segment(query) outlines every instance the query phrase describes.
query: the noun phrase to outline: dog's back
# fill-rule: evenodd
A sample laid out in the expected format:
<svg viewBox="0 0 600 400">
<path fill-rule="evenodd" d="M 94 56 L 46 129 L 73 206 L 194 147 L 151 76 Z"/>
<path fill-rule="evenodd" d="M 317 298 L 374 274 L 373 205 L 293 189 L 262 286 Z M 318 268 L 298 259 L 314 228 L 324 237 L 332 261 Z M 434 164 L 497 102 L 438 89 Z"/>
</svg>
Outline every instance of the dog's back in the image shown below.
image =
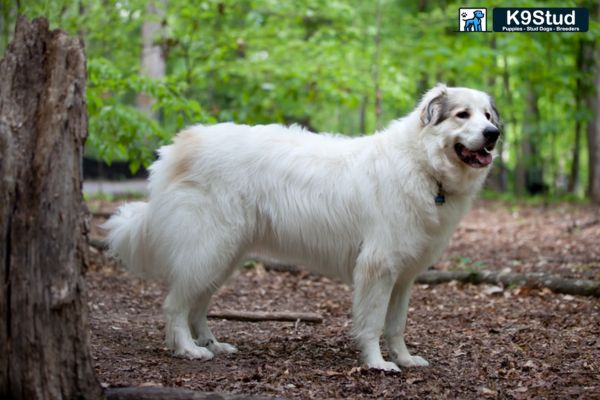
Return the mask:
<svg viewBox="0 0 600 400">
<path fill-rule="evenodd" d="M 372 194 L 359 188 L 369 184 L 367 174 L 376 172 L 361 169 L 371 149 L 366 143 L 373 141 L 373 137 L 354 140 L 344 137 L 310 133 L 298 127 L 284 127 L 280 125 L 249 126 L 226 123 L 212 126 L 198 126 L 190 128 L 177 135 L 173 144 L 159 149 L 160 158 L 151 167 L 150 190 L 151 194 L 147 221 L 151 251 L 156 252 L 165 243 L 181 237 L 182 228 L 191 220 L 196 227 L 188 227 L 198 240 L 191 247 L 200 247 L 205 241 L 202 237 L 220 232 L 228 235 L 244 237 L 239 249 L 229 249 L 237 259 L 249 253 L 269 255 L 285 262 L 307 265 L 323 274 L 351 281 L 351 271 L 363 234 L 362 230 L 369 211 L 363 204 L 375 204 L 376 199 L 364 199 Z M 167 230 L 176 215 L 181 215 L 181 222 L 172 227 L 178 232 Z M 180 274 L 171 270 L 167 275 Z M 162 258 L 158 254 L 150 259 Z"/>
</svg>

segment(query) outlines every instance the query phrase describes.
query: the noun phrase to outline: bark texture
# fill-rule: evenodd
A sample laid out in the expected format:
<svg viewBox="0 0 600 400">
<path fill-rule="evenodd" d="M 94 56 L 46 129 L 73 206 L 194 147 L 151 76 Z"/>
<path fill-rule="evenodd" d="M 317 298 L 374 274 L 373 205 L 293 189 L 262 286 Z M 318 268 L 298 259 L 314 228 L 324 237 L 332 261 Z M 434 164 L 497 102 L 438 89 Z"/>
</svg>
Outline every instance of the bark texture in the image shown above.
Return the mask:
<svg viewBox="0 0 600 400">
<path fill-rule="evenodd" d="M 86 259 L 85 234 L 85 209 L 81 192 L 81 155 L 87 132 L 85 93 L 86 70 L 83 43 L 60 30 L 50 31 L 46 19 L 37 19 L 30 23 L 22 16 L 17 22 L 14 39 L 0 65 L 0 205 L 0 397 L 12 399 L 52 399 L 101 398 L 102 394 L 94 373 L 88 347 L 87 312 L 84 299 L 84 283 L 81 275 Z"/>
</svg>

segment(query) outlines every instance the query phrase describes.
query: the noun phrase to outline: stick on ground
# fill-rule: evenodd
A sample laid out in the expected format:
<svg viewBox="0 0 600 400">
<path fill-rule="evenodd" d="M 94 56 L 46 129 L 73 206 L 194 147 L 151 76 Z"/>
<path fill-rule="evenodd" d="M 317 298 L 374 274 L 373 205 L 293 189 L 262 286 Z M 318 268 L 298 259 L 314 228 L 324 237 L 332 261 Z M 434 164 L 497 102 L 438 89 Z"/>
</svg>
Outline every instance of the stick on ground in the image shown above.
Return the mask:
<svg viewBox="0 0 600 400">
<path fill-rule="evenodd" d="M 311 323 L 322 323 L 323 319 L 321 315 L 313 313 L 289 312 L 259 312 L 237 311 L 213 311 L 208 314 L 208 318 L 255 322 L 266 321 L 288 321 L 292 322 L 299 321 Z"/>
</svg>

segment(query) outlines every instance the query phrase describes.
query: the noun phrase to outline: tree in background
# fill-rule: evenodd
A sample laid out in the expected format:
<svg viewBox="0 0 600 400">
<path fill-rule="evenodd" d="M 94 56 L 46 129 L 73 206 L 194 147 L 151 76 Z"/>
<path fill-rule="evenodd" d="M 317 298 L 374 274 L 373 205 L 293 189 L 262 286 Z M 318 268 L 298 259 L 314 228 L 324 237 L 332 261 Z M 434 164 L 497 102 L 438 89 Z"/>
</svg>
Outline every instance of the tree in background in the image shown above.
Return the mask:
<svg viewBox="0 0 600 400">
<path fill-rule="evenodd" d="M 146 17 L 141 28 L 142 45 L 141 60 L 141 75 L 156 80 L 160 80 L 164 78 L 166 69 L 166 65 L 162 49 L 161 42 L 164 41 L 161 25 L 164 18 L 163 14 L 164 10 L 156 6 L 156 1 L 149 1 L 146 8 Z M 137 107 L 144 113 L 149 116 L 154 116 L 153 107 L 157 101 L 146 93 L 139 93 L 136 100 Z"/>
</svg>

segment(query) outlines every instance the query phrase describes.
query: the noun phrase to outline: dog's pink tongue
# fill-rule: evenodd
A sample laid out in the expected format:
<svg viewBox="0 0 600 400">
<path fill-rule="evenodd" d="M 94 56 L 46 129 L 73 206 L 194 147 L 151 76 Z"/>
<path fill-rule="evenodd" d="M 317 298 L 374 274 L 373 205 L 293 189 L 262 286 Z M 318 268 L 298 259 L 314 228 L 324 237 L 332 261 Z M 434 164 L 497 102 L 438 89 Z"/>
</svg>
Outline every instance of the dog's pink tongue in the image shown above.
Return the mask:
<svg viewBox="0 0 600 400">
<path fill-rule="evenodd" d="M 464 158 L 473 160 L 473 158 L 477 160 L 478 165 L 473 162 L 468 162 L 473 166 L 477 167 L 481 167 L 489 165 L 492 161 L 492 155 L 483 149 L 476 151 L 470 150 L 464 146 L 461 150 L 461 153 Z"/>
<path fill-rule="evenodd" d="M 475 155 L 479 163 L 485 166 L 489 165 L 492 161 L 492 155 L 484 150 L 479 150 L 481 151 L 475 152 Z"/>
</svg>

